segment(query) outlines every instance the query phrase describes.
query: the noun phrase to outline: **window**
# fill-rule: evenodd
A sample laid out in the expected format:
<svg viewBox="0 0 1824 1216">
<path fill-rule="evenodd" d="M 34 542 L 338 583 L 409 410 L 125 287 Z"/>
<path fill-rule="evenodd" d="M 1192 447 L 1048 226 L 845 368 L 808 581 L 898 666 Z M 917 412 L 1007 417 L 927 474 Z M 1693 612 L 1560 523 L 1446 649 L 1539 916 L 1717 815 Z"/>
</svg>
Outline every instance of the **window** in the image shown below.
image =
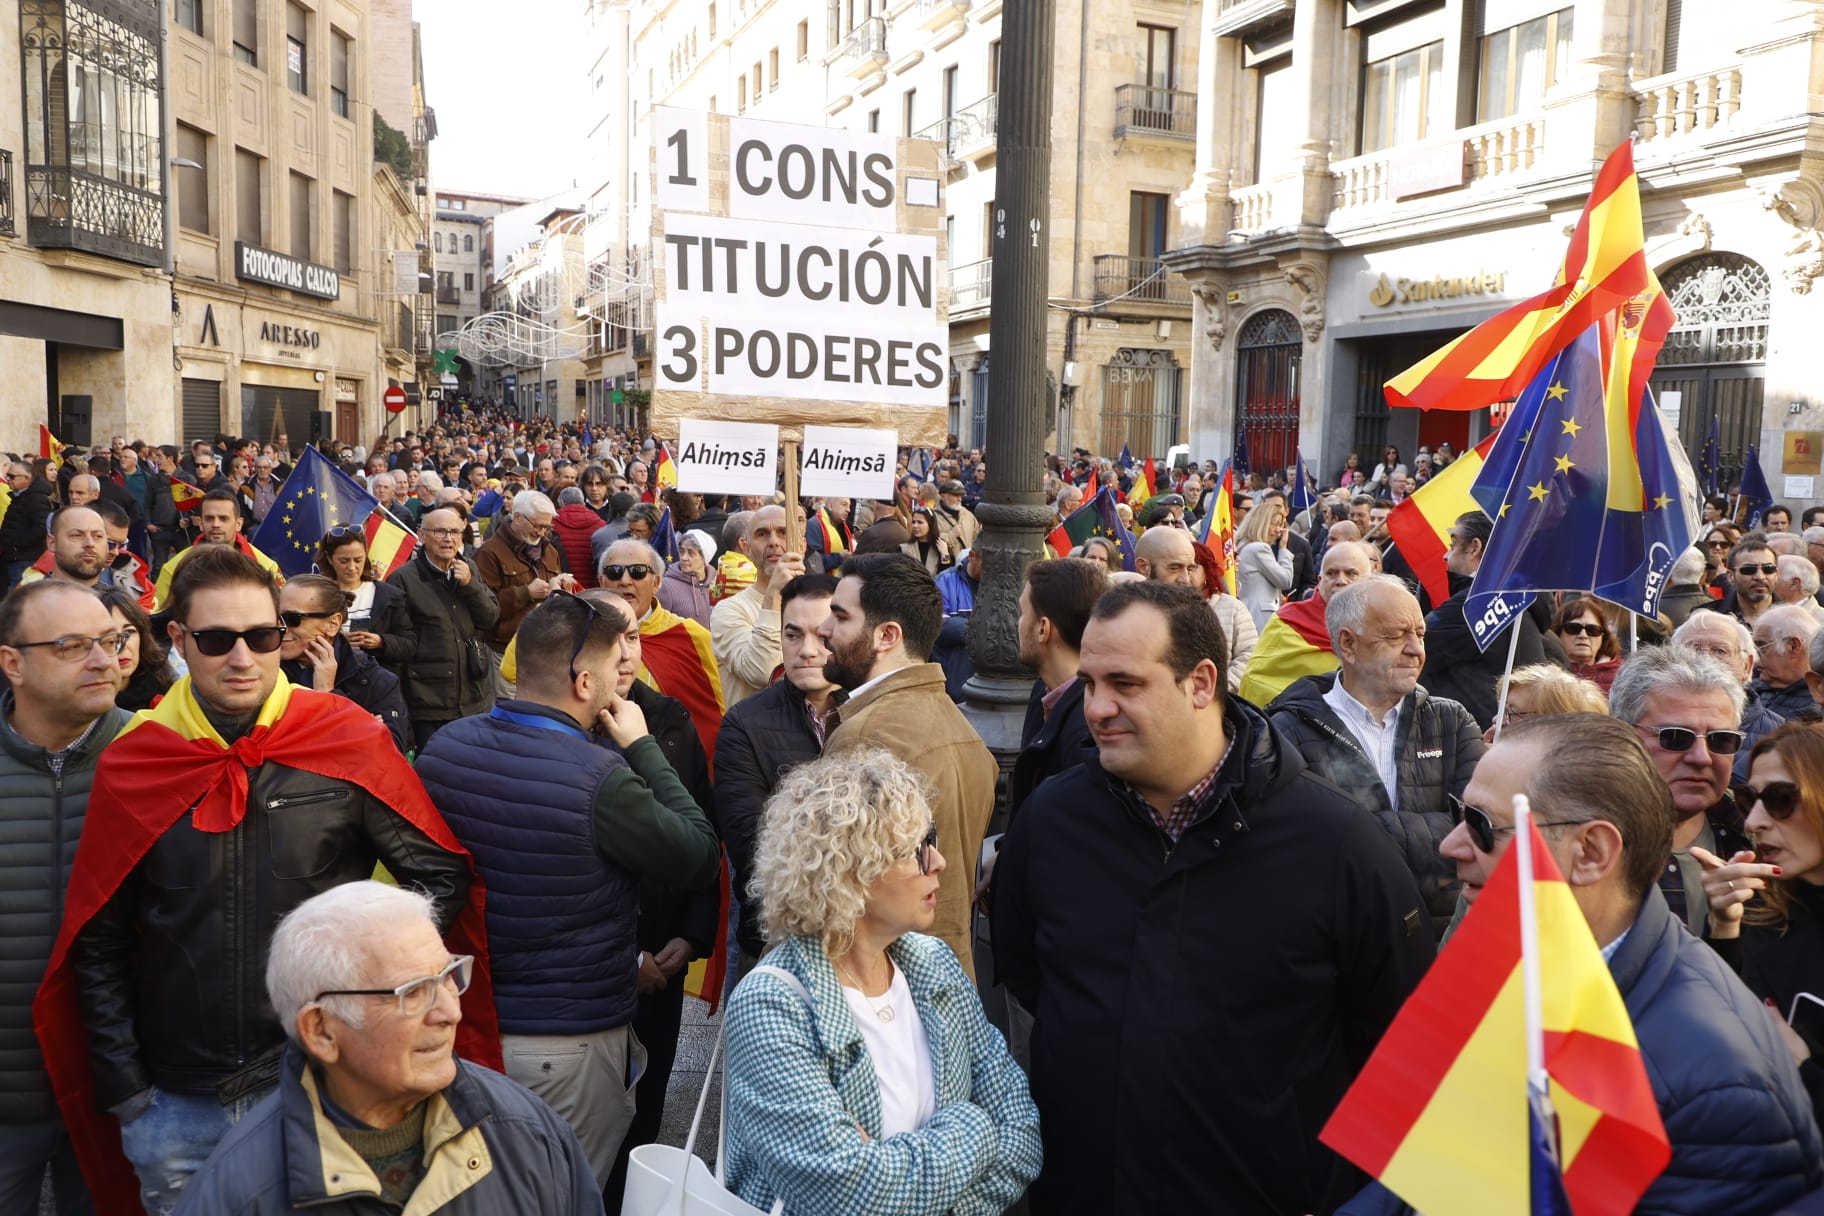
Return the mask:
<svg viewBox="0 0 1824 1216">
<path fill-rule="evenodd" d="M 177 23 L 182 27 L 199 36 L 203 35 L 202 12 L 202 0 L 177 0 L 175 11 Z"/>
<path fill-rule="evenodd" d="M 474 241 L 474 236 L 471 234 L 465 234 L 463 238 L 463 251 L 469 253 L 473 253 L 475 248 Z"/>
<path fill-rule="evenodd" d="M 351 40 L 341 32 L 332 30 L 331 35 L 330 91 L 332 112 L 346 119 L 349 115 L 349 70 Z"/>
<path fill-rule="evenodd" d="M 471 292 L 475 290 L 475 278 L 474 273 L 470 272 L 464 274 L 464 281 L 463 290 Z"/>
<path fill-rule="evenodd" d="M 1569 7 L 1486 35 L 1481 39 L 1478 122 L 1510 116 L 1538 101 L 1568 74 L 1574 10 Z"/>
<path fill-rule="evenodd" d="M 308 41 L 307 37 L 309 14 L 297 4 L 287 4 L 287 77 L 292 91 L 302 94 L 308 94 Z"/>
<path fill-rule="evenodd" d="M 332 191 L 333 250 L 333 268 L 343 275 L 353 272 L 352 256 L 355 234 L 354 196 L 340 191 Z"/>
<path fill-rule="evenodd" d="M 1268 181 L 1278 172 L 1296 163 L 1304 118 L 1304 109 L 1297 96 L 1289 55 L 1258 68 L 1258 128 L 1255 152 L 1256 183 Z"/>
<path fill-rule="evenodd" d="M 707 108 L 709 113 L 714 114 L 719 113 L 718 99 L 715 95 L 711 95 L 708 100 L 708 104 Z"/>
<path fill-rule="evenodd" d="M 798 24 L 797 33 L 797 61 L 804 62 L 809 58 L 809 20 L 803 20 Z"/>
<path fill-rule="evenodd" d="M 1167 247 L 1167 228 L 1170 198 L 1164 194 L 1131 192 L 1130 200 L 1129 257 L 1141 260 L 1157 260 Z M 1150 268 L 1142 273 L 1150 274 Z"/>
<path fill-rule="evenodd" d="M 717 20 L 717 7 L 715 3 L 708 4 L 707 15 L 707 24 L 708 36 L 712 39 L 716 38 Z"/>
<path fill-rule="evenodd" d="M 178 166 L 174 179 L 178 192 L 178 220 L 183 228 L 204 233 L 210 232 L 209 217 L 207 136 L 199 130 L 180 123 L 176 125 L 176 160 L 193 162 L 198 167 Z"/>
<path fill-rule="evenodd" d="M 746 77 L 742 76 L 737 79 L 737 114 L 744 113 L 746 108 Z"/>
<path fill-rule="evenodd" d="M 902 104 L 902 135 L 909 137 L 913 134 L 916 109 L 916 89 L 908 89 L 904 94 Z"/>
<path fill-rule="evenodd" d="M 988 80 L 988 93 L 992 95 L 998 94 L 999 84 L 999 74 L 1001 62 L 1001 42 L 998 38 L 989 45 Z"/>
<path fill-rule="evenodd" d="M 942 116 L 946 119 L 953 117 L 958 109 L 958 65 L 950 65 L 943 70 L 941 81 Z"/>
<path fill-rule="evenodd" d="M 454 198 L 450 200 L 448 205 L 450 209 L 460 211 L 466 210 L 466 200 L 459 198 Z"/>
<path fill-rule="evenodd" d="M 263 244 L 263 223 L 264 207 L 262 158 L 238 147 L 235 153 L 236 179 L 236 239 L 243 243 L 257 246 Z"/>
<path fill-rule="evenodd" d="M 443 233 L 440 231 L 433 234 L 433 244 L 434 252 L 441 254 L 444 250 L 444 246 Z"/>
<path fill-rule="evenodd" d="M 775 47 L 769 52 L 768 65 L 768 78 L 770 82 L 770 90 L 776 90 L 779 83 L 779 63 L 780 59 L 779 50 Z"/>
<path fill-rule="evenodd" d="M 757 61 L 753 64 L 751 75 L 753 82 L 753 95 L 756 105 L 764 90 L 764 76 L 761 63 Z"/>
<path fill-rule="evenodd" d="M 255 66 L 259 64 L 258 9 L 258 0 L 233 0 L 232 37 L 235 57 L 241 62 Z"/>
<path fill-rule="evenodd" d="M 880 109 L 875 109 L 869 112 L 867 120 L 867 131 L 870 133 L 879 133 L 880 127 Z"/>
<path fill-rule="evenodd" d="M 1140 41 L 1140 52 L 1137 58 L 1137 83 L 1150 88 L 1169 90 L 1175 88 L 1175 42 L 1176 32 L 1174 28 L 1140 24 L 1138 30 Z"/>
<path fill-rule="evenodd" d="M 439 334 L 453 333 L 457 328 L 457 318 L 452 315 L 438 314 L 437 319 L 437 329 Z"/>
<path fill-rule="evenodd" d="M 1418 142 L 1449 128 L 1451 121 L 1442 79 L 1443 42 L 1434 42 L 1365 65 L 1361 152 L 1366 153 L 1401 144 Z"/>
<path fill-rule="evenodd" d="M 290 185 L 290 252 L 299 259 L 310 260 L 313 256 L 314 208 L 313 180 L 303 175 L 294 172 L 289 175 Z"/>
</svg>

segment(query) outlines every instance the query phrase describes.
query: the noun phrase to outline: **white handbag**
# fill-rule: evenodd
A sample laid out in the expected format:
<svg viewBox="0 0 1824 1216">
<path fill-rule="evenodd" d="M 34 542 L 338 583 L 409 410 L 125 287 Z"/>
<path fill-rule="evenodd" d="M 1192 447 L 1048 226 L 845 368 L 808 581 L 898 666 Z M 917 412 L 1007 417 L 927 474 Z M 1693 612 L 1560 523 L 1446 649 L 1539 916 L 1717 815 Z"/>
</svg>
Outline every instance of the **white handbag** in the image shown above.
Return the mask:
<svg viewBox="0 0 1824 1216">
<path fill-rule="evenodd" d="M 726 1020 L 714 1046 L 684 1148 L 652 1144 L 635 1147 L 630 1154 L 620 1216 L 783 1216 L 784 1198 L 776 1199 L 769 1212 L 747 1203 L 726 1189 L 724 1159 L 726 1140 L 726 1066 L 723 1070 L 723 1097 L 718 1110 L 718 1143 L 714 1173 L 693 1151 L 706 1106 L 710 1083 L 716 1075 L 726 1041 Z M 762 965 L 752 969 L 782 979 L 814 1008 L 809 994 L 797 976 L 780 968 Z"/>
</svg>

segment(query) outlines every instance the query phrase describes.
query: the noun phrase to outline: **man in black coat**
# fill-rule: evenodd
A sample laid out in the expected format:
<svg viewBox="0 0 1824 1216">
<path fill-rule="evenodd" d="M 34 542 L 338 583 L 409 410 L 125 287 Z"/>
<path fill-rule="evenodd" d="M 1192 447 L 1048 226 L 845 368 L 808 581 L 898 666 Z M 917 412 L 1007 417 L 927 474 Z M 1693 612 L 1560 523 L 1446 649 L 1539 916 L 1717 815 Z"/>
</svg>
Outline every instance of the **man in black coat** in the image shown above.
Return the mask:
<svg viewBox="0 0 1824 1216">
<path fill-rule="evenodd" d="M 1083 713 L 1083 689 L 1077 678 L 1079 648 L 1094 605 L 1109 586 L 1105 564 L 1079 559 L 1052 559 L 1029 565 L 1019 602 L 1018 634 L 1021 662 L 1037 676 L 1022 731 L 1021 748 L 1010 774 L 1006 804 L 1009 821 L 1033 790 L 1049 778 L 1092 758 L 1097 752 Z"/>
<path fill-rule="evenodd" d="M 492 708 L 495 691 L 493 662 L 476 635 L 496 622 L 499 602 L 462 556 L 463 518 L 451 509 L 427 511 L 420 528 L 420 545 L 412 558 L 386 580 L 404 593 L 417 643 L 414 659 L 406 666 L 405 692 L 412 719 L 415 746 L 421 750 L 438 729 L 450 721 Z"/>
<path fill-rule="evenodd" d="M 1493 725 L 1498 703 L 1497 683 L 1507 666 L 1511 627 L 1521 630 L 1513 659 L 1513 670 L 1549 660 L 1564 664 L 1563 650 L 1554 637 L 1549 644 L 1550 602 L 1539 596 L 1509 624 L 1503 624 L 1485 650 L 1479 647 L 1463 610 L 1493 527 L 1488 515 L 1476 510 L 1458 517 L 1451 527 L 1451 545 L 1447 558 L 1451 596 L 1427 616 L 1426 657 L 1419 681 L 1435 696 L 1448 698 L 1467 708 L 1484 730 Z"/>
<path fill-rule="evenodd" d="M 827 616 L 838 580 L 828 575 L 806 574 L 790 580 L 781 591 L 781 645 L 784 677 L 728 709 L 717 736 L 715 760 L 715 816 L 733 871 L 735 899 L 745 901 L 737 930 L 739 975 L 750 971 L 766 948 L 754 904 L 746 898 L 753 871 L 753 855 L 765 804 L 786 768 L 817 758 L 822 749 L 828 716 L 842 695 L 823 673 L 828 651 L 816 630 Z"/>
<path fill-rule="evenodd" d="M 1029 1077 L 1046 1132 L 1045 1168 L 1028 1195 L 1034 1216 L 1123 1212 L 1219 1212 L 1227 1216 L 1328 1212 L 1360 1186 L 1363 1177 L 1317 1140 L 1318 1131 L 1427 967 L 1434 951 L 1422 897 L 1387 835 L 1337 788 L 1313 773 L 1258 711 L 1225 693 L 1225 638 L 1206 601 L 1190 589 L 1151 580 L 1117 585 L 1099 600 L 1083 638 L 1079 672 L 1098 757 L 1049 780 L 1030 795 L 1004 841 L 994 880 L 993 921 L 996 973 L 1037 1019 Z"/>
<path fill-rule="evenodd" d="M 6 591 L 16 586 L 26 569 L 45 552 L 49 520 L 57 505 L 54 488 L 48 480 L 33 477 L 30 465 L 15 462 L 7 471 L 11 500 L 0 520 L 0 568 L 4 569 Z"/>
</svg>

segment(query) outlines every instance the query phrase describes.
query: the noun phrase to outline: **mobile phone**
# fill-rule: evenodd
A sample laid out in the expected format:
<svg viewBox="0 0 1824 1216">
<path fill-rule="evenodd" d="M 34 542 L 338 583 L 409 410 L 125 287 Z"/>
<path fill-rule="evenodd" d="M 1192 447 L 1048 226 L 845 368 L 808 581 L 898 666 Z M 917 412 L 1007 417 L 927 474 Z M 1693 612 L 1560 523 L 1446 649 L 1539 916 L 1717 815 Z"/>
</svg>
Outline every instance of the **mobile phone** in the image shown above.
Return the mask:
<svg viewBox="0 0 1824 1216">
<path fill-rule="evenodd" d="M 1789 1007 L 1788 1024 L 1816 1051 L 1824 1048 L 1824 999 L 1809 992 L 1800 992 L 1795 995 Z"/>
</svg>

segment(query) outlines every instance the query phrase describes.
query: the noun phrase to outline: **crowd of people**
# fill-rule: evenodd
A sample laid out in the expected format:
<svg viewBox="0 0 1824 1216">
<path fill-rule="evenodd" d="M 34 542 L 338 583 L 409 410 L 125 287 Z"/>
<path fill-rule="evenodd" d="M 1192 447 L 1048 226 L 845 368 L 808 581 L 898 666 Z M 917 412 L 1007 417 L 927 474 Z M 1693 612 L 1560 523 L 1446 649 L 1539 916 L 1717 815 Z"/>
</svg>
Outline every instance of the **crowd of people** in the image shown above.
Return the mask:
<svg viewBox="0 0 1824 1216">
<path fill-rule="evenodd" d="M 887 500 L 681 493 L 650 437 L 465 405 L 420 434 L 321 450 L 417 539 L 411 557 L 381 578 L 362 527 L 338 524 L 317 539 L 313 571 L 284 578 L 250 540 L 301 451 L 227 436 L 182 448 L 126 442 L 9 465 L 0 608 L 0 891 L 0 1212 L 32 1211 L 47 1185 L 58 1213 L 617 1212 L 637 1147 L 657 1139 L 693 962 L 727 956 L 725 1184 L 749 1205 L 803 1214 L 1401 1213 L 1401 1202 L 1318 1141 L 1321 1126 L 1512 843 L 1512 796 L 1523 792 L 1629 1007 L 1673 1154 L 1641 1211 L 1773 1214 L 1824 1187 L 1824 1007 L 1824 642 L 1824 510 L 1734 523 L 1726 500 L 1676 565 L 1658 617 L 1634 619 L 1587 595 L 1543 593 L 1485 655 L 1461 614 L 1493 525 L 1478 512 L 1453 522 L 1441 602 L 1387 537 L 1386 516 L 1453 458 L 1449 448 L 1348 459 L 1332 486 L 1291 495 L 1284 472 L 1232 479 L 1233 552 L 1198 539 L 1224 488 L 1214 460 L 1155 470 L 1081 451 L 1046 458 L 1045 496 L 1060 525 L 1104 486 L 1135 542 L 1101 532 L 1024 570 L 1014 639 L 1034 685 L 1008 778 L 963 709 L 988 463 L 981 449 L 905 450 Z"/>
</svg>

